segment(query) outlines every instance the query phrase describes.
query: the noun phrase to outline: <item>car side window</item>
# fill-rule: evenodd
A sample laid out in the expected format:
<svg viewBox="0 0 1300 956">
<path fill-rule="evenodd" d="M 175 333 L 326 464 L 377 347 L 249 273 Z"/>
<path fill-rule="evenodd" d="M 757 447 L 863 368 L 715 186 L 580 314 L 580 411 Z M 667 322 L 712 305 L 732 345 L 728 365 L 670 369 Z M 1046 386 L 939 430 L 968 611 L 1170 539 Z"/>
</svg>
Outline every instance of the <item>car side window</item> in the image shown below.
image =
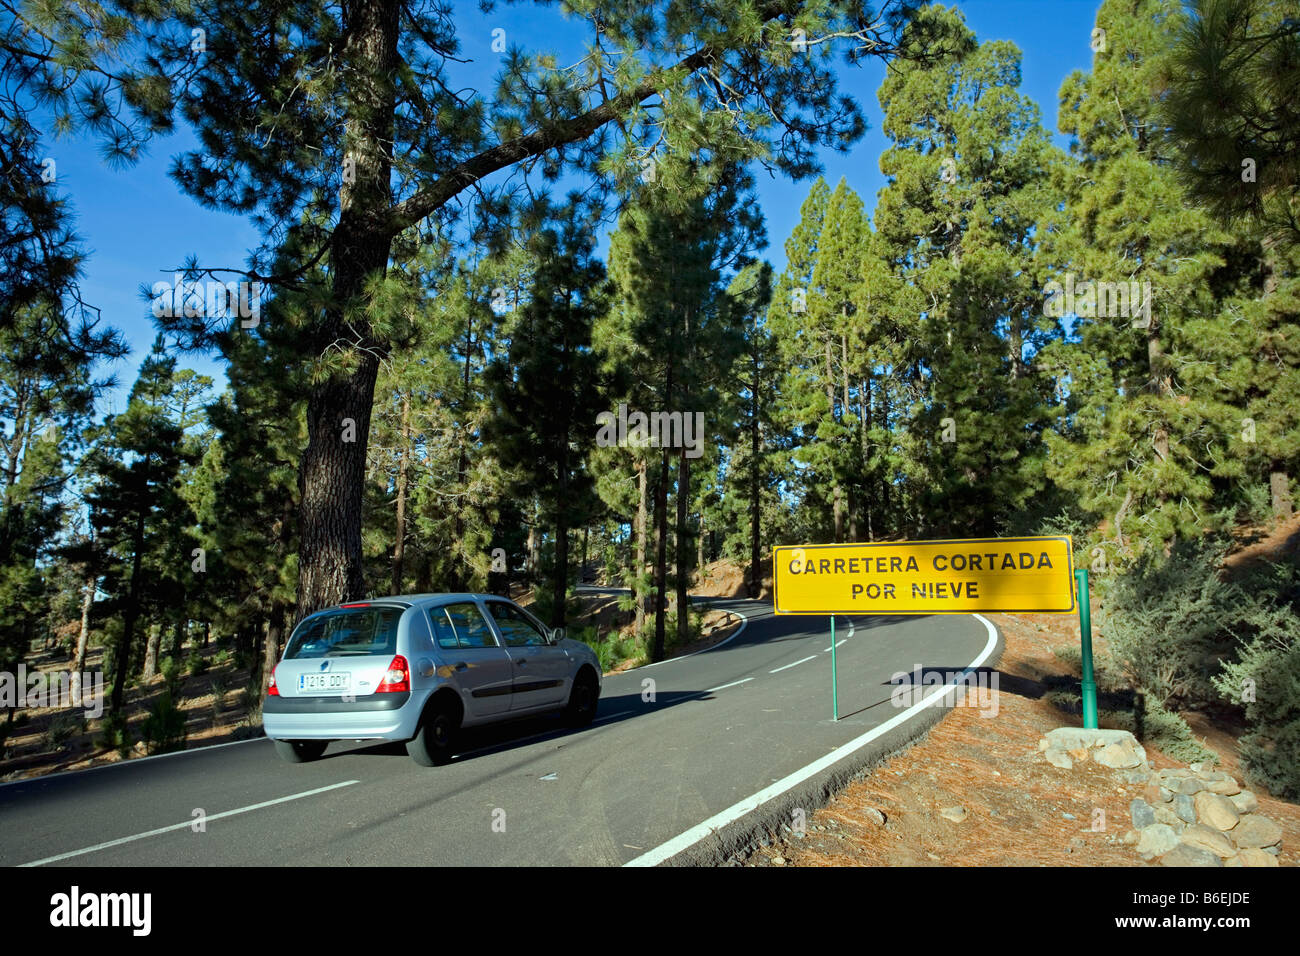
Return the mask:
<svg viewBox="0 0 1300 956">
<path fill-rule="evenodd" d="M 442 606 L 431 613 L 435 616 L 435 629 L 441 647 L 481 648 L 498 646 L 498 642 L 477 606 L 472 601 Z M 445 629 L 437 623 L 438 617 L 445 620 Z"/>
<path fill-rule="evenodd" d="M 490 602 L 488 606 L 494 619 L 502 633 L 507 647 L 518 647 L 544 645 L 548 643 L 544 634 L 532 621 L 514 606 L 500 602 Z"/>
</svg>

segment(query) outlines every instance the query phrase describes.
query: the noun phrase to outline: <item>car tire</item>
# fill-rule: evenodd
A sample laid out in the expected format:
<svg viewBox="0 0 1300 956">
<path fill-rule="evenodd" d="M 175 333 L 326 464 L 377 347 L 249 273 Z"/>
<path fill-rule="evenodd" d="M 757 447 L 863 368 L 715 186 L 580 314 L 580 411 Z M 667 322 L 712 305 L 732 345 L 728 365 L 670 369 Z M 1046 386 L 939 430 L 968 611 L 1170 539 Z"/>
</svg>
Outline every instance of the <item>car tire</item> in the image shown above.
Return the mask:
<svg viewBox="0 0 1300 956">
<path fill-rule="evenodd" d="M 460 714 L 445 701 L 433 700 L 423 714 L 415 737 L 406 743 L 407 753 L 419 766 L 431 767 L 447 763 L 452 755 L 452 749 L 460 724 Z"/>
<path fill-rule="evenodd" d="M 589 668 L 583 667 L 575 679 L 564 714 L 567 723 L 572 727 L 579 728 L 589 726 L 595 717 L 599 692 L 599 686 L 595 676 Z"/>
<path fill-rule="evenodd" d="M 283 760 L 290 763 L 301 763 L 313 761 L 321 757 L 328 745 L 328 741 L 318 740 L 273 740 L 277 755 Z"/>
</svg>

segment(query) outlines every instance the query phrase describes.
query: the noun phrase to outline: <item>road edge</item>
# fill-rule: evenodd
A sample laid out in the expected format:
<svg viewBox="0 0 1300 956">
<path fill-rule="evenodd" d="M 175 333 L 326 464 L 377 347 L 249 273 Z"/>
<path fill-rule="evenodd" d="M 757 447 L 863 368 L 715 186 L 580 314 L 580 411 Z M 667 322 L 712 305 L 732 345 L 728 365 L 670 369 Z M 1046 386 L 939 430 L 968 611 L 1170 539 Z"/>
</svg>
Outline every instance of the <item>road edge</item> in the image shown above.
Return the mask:
<svg viewBox="0 0 1300 956">
<path fill-rule="evenodd" d="M 852 741 L 840 749 L 853 748 L 832 764 L 762 801 L 755 807 L 666 855 L 664 849 L 707 825 L 708 821 L 624 864 L 630 866 L 717 866 L 725 864 L 738 854 L 748 852 L 789 824 L 796 808 L 807 814 L 826 805 L 832 795 L 855 778 L 867 773 L 894 755 L 918 743 L 951 709 L 936 702 L 923 701 L 914 715 L 880 735 L 857 744 Z M 1001 627 L 982 615 L 972 615 L 993 633 L 993 645 L 985 658 L 967 665 L 966 670 L 996 667 L 1005 650 L 1005 639 Z M 762 795 L 761 791 L 734 806 L 739 806 Z M 935 692 L 926 701 L 943 697 L 943 692 Z"/>
</svg>

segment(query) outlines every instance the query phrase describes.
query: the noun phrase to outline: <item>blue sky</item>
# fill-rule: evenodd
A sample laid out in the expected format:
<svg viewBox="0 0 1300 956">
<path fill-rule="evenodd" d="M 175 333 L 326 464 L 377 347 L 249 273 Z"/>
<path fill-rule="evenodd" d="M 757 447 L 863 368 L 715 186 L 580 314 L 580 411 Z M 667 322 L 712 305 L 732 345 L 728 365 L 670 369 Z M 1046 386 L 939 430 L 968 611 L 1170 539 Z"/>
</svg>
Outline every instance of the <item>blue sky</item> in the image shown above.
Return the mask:
<svg viewBox="0 0 1300 956">
<path fill-rule="evenodd" d="M 204 208 L 178 190 L 167 174 L 172 157 L 193 145 L 194 137 L 187 130 L 154 142 L 144 160 L 125 170 L 107 167 L 92 141 L 76 138 L 49 143 L 46 153 L 56 160 L 58 185 L 75 210 L 78 231 L 89 254 L 82 285 L 84 298 L 101 309 L 107 322 L 124 331 L 133 353 L 112 367 L 121 385 L 101 402 L 101 411 L 121 411 L 140 362 L 157 335 L 147 305 L 138 298 L 139 286 L 170 279 L 172 270 L 192 254 L 206 267 L 241 266 L 259 237 L 245 218 Z M 980 40 L 1003 39 L 1016 43 L 1023 53 L 1023 91 L 1039 104 L 1044 125 L 1055 134 L 1058 90 L 1063 79 L 1074 69 L 1087 69 L 1091 63 L 1090 35 L 1100 0 L 959 0 L 958 5 Z M 502 54 L 492 52 L 492 29 L 505 29 L 507 41 L 529 50 L 556 51 L 562 59 L 581 48 L 581 36 L 566 44 L 564 18 L 553 8 L 533 9 L 523 5 L 499 5 L 494 13 L 482 15 L 473 1 L 456 3 L 463 55 L 473 61 L 460 68 L 460 84 L 490 91 Z M 842 88 L 859 100 L 871 128 L 850 154 L 824 153 L 825 177 L 832 186 L 842 177 L 862 196 L 869 211 L 884 181 L 877 160 L 888 144 L 880 130 L 881 114 L 875 94 L 885 69 L 874 63 L 858 68 L 841 67 Z M 766 218 L 770 245 L 766 254 L 779 271 L 784 265 L 784 246 L 811 183 L 769 177 L 759 170 L 758 195 Z M 180 363 L 224 382 L 219 363 L 200 353 L 181 355 Z"/>
</svg>

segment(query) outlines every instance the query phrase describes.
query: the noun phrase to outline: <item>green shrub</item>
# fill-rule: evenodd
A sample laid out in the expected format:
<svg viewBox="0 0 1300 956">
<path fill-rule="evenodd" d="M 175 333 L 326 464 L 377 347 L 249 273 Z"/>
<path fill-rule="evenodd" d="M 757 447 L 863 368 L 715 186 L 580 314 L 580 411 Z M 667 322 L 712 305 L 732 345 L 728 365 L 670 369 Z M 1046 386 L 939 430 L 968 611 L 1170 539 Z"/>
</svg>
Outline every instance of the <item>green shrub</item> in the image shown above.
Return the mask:
<svg viewBox="0 0 1300 956">
<path fill-rule="evenodd" d="M 191 677 L 196 677 L 208 672 L 210 665 L 208 659 L 203 656 L 197 646 L 191 652 L 186 661 L 186 670 Z"/>
<path fill-rule="evenodd" d="M 85 721 L 82 714 L 75 711 L 59 713 L 52 718 L 42 735 L 43 744 L 47 750 L 56 751 L 61 751 L 69 739 L 81 732 L 85 726 Z"/>
<path fill-rule="evenodd" d="M 142 725 L 142 738 L 149 754 L 165 753 L 184 749 L 186 739 L 185 714 L 174 702 L 170 693 L 164 690 L 150 707 L 150 711 Z"/>
<path fill-rule="evenodd" d="M 122 712 L 112 712 L 103 722 L 99 739 L 99 745 L 117 750 L 120 756 L 124 759 L 130 755 L 132 745 L 127 718 Z"/>
<path fill-rule="evenodd" d="M 161 665 L 160 672 L 164 681 L 164 687 L 174 698 L 179 696 L 184 682 L 184 673 L 178 657 L 168 657 Z"/>
<path fill-rule="evenodd" d="M 1241 636 L 1237 659 L 1226 662 L 1213 684 L 1225 700 L 1243 709 L 1248 727 L 1238 746 L 1251 781 L 1265 785 L 1272 794 L 1292 799 L 1300 797 L 1300 559 L 1293 555 L 1286 563 L 1262 565 L 1241 580 L 1242 589 L 1252 597 L 1246 621 L 1249 630 Z"/>
</svg>

